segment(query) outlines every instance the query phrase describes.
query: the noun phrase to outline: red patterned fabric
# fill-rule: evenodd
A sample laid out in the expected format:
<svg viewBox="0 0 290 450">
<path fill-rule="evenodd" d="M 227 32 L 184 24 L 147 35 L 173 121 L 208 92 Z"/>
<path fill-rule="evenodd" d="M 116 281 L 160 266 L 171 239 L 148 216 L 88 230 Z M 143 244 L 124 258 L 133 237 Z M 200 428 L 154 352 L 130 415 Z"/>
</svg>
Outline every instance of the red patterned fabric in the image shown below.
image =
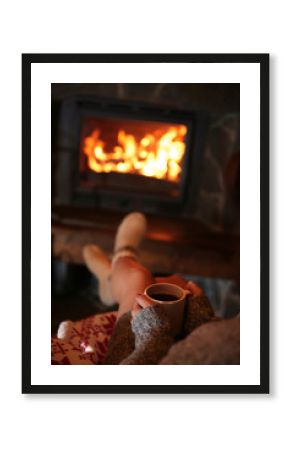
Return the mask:
<svg viewBox="0 0 290 450">
<path fill-rule="evenodd" d="M 66 322 L 61 325 L 65 327 L 66 333 L 63 339 L 56 337 L 52 337 L 51 347 L 52 351 L 51 362 L 52 365 L 80 365 L 101 364 L 106 353 L 109 340 L 113 330 L 116 320 L 116 312 L 92 316 L 76 322 Z"/>
</svg>

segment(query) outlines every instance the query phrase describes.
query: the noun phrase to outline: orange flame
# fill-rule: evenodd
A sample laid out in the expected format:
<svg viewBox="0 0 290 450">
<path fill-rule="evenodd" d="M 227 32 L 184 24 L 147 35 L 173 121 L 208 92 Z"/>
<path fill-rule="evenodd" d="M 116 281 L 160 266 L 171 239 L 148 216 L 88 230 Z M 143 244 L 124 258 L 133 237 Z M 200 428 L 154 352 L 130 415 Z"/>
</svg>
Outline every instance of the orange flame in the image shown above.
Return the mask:
<svg viewBox="0 0 290 450">
<path fill-rule="evenodd" d="M 83 152 L 87 157 L 87 165 L 93 171 L 99 173 L 106 172 L 134 173 L 148 177 L 154 177 L 160 179 L 164 179 L 175 182 L 179 181 L 181 170 L 181 164 L 185 150 L 185 145 L 184 141 L 187 130 L 186 126 L 182 125 L 170 126 L 167 131 L 160 135 L 160 129 L 153 133 L 147 134 L 138 141 L 132 134 L 128 134 L 123 130 L 119 130 L 117 138 L 117 145 L 110 151 L 105 151 L 105 143 L 100 138 L 100 130 L 96 129 L 88 136 L 84 140 Z"/>
</svg>

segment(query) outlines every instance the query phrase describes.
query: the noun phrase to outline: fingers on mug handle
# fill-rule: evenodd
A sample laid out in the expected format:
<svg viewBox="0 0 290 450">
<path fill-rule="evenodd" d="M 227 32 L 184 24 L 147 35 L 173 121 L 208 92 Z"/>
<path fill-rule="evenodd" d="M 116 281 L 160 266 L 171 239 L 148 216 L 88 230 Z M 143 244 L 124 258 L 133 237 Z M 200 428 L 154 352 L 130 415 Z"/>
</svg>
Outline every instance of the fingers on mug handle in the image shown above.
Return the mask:
<svg viewBox="0 0 290 450">
<path fill-rule="evenodd" d="M 189 290 L 190 290 L 191 294 L 195 297 L 202 296 L 204 295 L 204 292 L 202 288 L 201 288 L 195 283 L 191 281 L 190 280 L 187 284 L 186 288 Z"/>
<path fill-rule="evenodd" d="M 149 307 L 154 303 L 144 294 L 137 294 L 136 299 L 137 304 L 143 308 Z"/>
</svg>

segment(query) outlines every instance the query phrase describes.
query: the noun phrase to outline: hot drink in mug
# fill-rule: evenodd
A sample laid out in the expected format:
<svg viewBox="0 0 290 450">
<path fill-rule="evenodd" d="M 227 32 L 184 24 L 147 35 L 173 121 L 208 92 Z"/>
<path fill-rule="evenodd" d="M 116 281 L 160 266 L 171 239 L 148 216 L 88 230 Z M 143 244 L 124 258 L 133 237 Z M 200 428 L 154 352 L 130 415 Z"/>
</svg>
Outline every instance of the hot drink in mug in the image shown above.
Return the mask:
<svg viewBox="0 0 290 450">
<path fill-rule="evenodd" d="M 183 289 L 176 285 L 168 283 L 156 283 L 149 286 L 145 289 L 145 294 L 154 304 L 158 304 L 164 310 L 170 321 L 171 325 L 171 333 L 174 337 L 181 333 L 182 328 L 184 312 L 185 308 L 186 296 L 191 292 Z"/>
</svg>

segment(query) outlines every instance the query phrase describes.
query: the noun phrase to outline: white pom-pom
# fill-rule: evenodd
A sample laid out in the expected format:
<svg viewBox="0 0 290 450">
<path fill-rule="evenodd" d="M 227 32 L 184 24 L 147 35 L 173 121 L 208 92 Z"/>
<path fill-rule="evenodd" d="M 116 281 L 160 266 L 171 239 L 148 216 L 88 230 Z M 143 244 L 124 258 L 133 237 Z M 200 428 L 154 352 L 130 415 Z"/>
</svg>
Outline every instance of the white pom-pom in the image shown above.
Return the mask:
<svg viewBox="0 0 290 450">
<path fill-rule="evenodd" d="M 72 330 L 72 321 L 65 321 L 60 323 L 57 333 L 57 338 L 60 339 L 65 340 L 69 340 L 71 336 Z"/>
</svg>

